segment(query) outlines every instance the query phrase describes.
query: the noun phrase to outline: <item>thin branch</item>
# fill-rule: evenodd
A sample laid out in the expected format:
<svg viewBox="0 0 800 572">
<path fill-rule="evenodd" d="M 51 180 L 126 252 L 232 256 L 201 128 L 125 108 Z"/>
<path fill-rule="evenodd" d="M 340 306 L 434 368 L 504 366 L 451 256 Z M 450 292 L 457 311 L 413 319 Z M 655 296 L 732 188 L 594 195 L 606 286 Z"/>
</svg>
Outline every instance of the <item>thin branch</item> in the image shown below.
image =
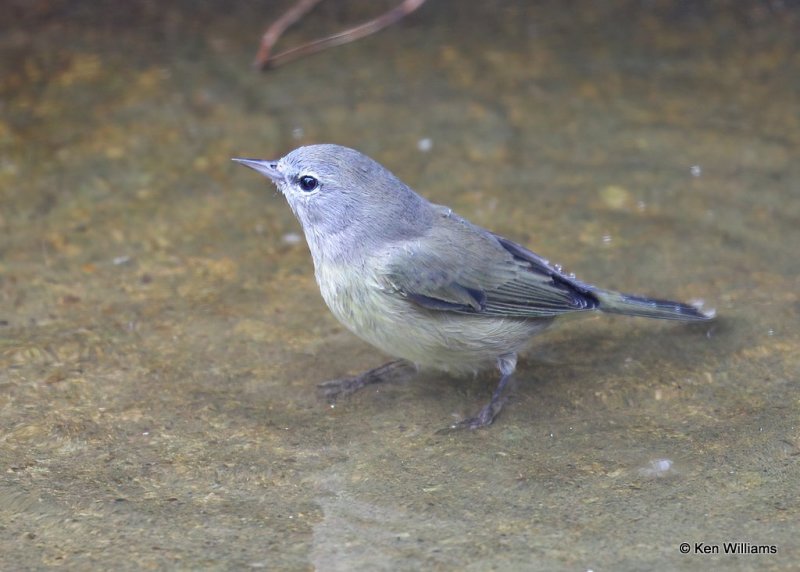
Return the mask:
<svg viewBox="0 0 800 572">
<path fill-rule="evenodd" d="M 313 8 L 313 7 L 322 0 L 298 0 L 295 4 L 271 25 L 267 29 L 262 37 L 260 46 L 255 60 L 254 65 L 260 69 L 264 69 L 270 65 L 271 53 L 272 48 L 284 32 Z"/>
<path fill-rule="evenodd" d="M 393 24 L 419 8 L 427 0 L 404 0 L 399 5 L 374 19 L 354 27 L 321 39 L 310 42 L 297 47 L 286 50 L 275 55 L 270 55 L 271 49 L 285 30 L 309 11 L 319 0 L 298 0 L 297 4 L 288 11 L 269 27 L 262 38 L 261 46 L 256 59 L 256 66 L 263 70 L 276 67 L 296 59 L 320 52 L 326 49 L 354 41 L 377 32 Z"/>
</svg>

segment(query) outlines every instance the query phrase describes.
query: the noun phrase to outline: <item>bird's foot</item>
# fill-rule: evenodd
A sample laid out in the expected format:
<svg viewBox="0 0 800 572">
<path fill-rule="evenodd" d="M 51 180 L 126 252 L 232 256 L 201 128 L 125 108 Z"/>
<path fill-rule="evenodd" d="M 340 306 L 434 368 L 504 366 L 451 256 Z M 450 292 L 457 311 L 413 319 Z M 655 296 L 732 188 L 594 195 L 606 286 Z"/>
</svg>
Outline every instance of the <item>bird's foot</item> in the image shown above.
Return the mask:
<svg viewBox="0 0 800 572">
<path fill-rule="evenodd" d="M 318 392 L 320 396 L 331 402 L 354 393 L 368 385 L 394 380 L 408 376 L 416 371 L 416 367 L 409 362 L 402 360 L 396 360 L 358 375 L 340 378 L 324 382 L 318 385 Z"/>
<path fill-rule="evenodd" d="M 507 399 L 505 396 L 494 399 L 484 407 L 474 416 L 453 424 L 437 432 L 439 434 L 447 434 L 465 429 L 472 430 L 487 427 L 493 422 L 502 409 Z"/>
<path fill-rule="evenodd" d="M 319 395 L 331 403 L 337 399 L 354 393 L 368 384 L 363 375 L 351 376 L 331 380 L 318 384 L 317 389 Z"/>
</svg>

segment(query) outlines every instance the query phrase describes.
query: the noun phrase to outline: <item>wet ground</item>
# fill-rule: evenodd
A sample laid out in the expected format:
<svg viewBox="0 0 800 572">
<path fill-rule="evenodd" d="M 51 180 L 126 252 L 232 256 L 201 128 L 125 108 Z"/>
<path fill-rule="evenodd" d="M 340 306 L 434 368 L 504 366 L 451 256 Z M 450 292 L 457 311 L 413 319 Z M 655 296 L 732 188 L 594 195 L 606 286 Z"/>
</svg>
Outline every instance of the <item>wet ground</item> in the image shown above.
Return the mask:
<svg viewBox="0 0 800 572">
<path fill-rule="evenodd" d="M 259 75 L 249 67 L 261 32 L 289 3 L 79 3 L 55 1 L 5 3 L 0 32 L 0 558 L 3 570 L 64 569 L 509 570 L 797 570 L 800 334 L 800 258 L 800 5 L 794 2 L 467 2 L 432 0 L 403 23 L 367 39 Z M 317 382 L 376 366 L 387 358 L 346 332 L 328 312 L 319 295 L 300 229 L 282 198 L 263 179 L 229 161 L 234 156 L 278 157 L 301 143 L 336 142 L 367 151 L 423 194 L 606 287 L 684 300 L 703 298 L 719 312 L 716 323 L 691 326 L 603 316 L 572 320 L 538 338 L 519 365 L 510 403 L 490 429 L 439 436 L 437 430 L 474 412 L 489 397 L 495 373 L 461 380 L 426 371 L 412 381 L 370 389 L 330 407 L 314 394 Z M 367 18 L 394 2 L 323 3 L 280 42 L 291 46 Z M 724 541 L 775 546 L 775 554 L 724 555 Z M 696 554 L 696 542 L 721 553 Z"/>
</svg>

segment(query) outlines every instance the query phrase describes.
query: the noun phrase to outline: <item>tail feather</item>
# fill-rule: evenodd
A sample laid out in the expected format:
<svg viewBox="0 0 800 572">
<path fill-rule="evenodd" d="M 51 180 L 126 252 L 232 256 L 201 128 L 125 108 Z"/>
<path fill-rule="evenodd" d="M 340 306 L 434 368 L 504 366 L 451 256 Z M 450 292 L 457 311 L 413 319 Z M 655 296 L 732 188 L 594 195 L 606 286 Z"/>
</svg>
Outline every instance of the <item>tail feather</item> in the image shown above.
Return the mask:
<svg viewBox="0 0 800 572">
<path fill-rule="evenodd" d="M 701 321 L 713 319 L 716 312 L 712 309 L 704 309 L 702 301 L 687 304 L 678 302 L 647 298 L 639 296 L 609 291 L 597 290 L 592 292 L 600 302 L 599 308 L 603 312 L 651 318 L 684 321 Z"/>
</svg>

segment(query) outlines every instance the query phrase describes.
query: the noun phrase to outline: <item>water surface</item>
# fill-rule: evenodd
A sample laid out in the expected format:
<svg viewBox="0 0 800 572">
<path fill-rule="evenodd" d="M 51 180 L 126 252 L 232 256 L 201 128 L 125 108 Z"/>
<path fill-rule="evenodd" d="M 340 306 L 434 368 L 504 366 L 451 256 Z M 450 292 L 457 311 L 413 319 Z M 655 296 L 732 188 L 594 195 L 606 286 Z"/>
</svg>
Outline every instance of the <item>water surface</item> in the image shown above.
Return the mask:
<svg viewBox="0 0 800 572">
<path fill-rule="evenodd" d="M 261 31 L 289 3 L 178 3 L 11 3 L 0 34 L 0 549 L 3 568 L 134 569 L 505 570 L 790 569 L 797 561 L 799 315 L 800 149 L 800 11 L 794 2 L 431 2 L 401 24 L 371 38 L 259 75 L 249 67 Z M 494 372 L 462 380 L 427 371 L 413 381 L 367 390 L 330 408 L 314 394 L 317 382 L 376 366 L 387 358 L 352 336 L 329 314 L 318 293 L 308 253 L 289 208 L 266 182 L 228 160 L 235 156 L 276 158 L 302 143 L 334 142 L 358 148 L 379 160 L 422 194 L 606 287 L 684 300 L 703 298 L 719 312 L 716 323 L 690 326 L 604 316 L 569 321 L 538 338 L 520 362 L 510 403 L 490 429 L 442 436 L 436 430 L 473 412 L 487 399 L 496 381 Z M 378 10 L 373 2 L 324 3 L 281 41 L 289 46 L 367 18 Z M 728 540 L 777 546 L 776 555 L 681 555 L 681 542 L 719 544 Z"/>
</svg>

